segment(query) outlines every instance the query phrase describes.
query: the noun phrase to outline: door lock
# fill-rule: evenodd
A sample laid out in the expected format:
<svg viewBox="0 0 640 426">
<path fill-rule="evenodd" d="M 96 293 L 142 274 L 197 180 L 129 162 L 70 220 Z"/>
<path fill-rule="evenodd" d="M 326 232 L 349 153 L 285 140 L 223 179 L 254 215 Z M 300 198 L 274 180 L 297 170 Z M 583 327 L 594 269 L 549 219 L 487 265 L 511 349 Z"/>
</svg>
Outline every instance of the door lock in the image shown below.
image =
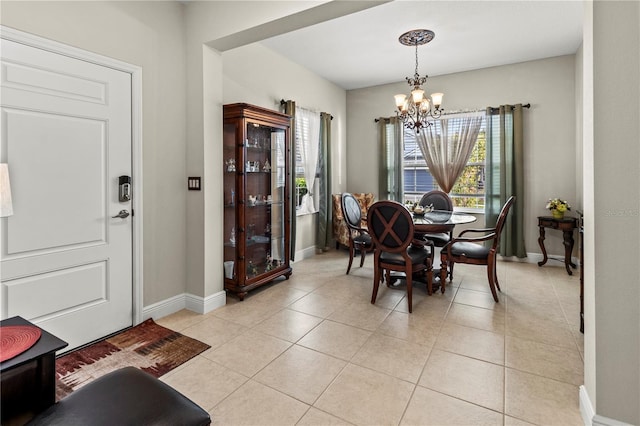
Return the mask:
<svg viewBox="0 0 640 426">
<path fill-rule="evenodd" d="M 119 202 L 127 202 L 131 200 L 131 177 L 124 175 L 119 177 Z"/>
</svg>

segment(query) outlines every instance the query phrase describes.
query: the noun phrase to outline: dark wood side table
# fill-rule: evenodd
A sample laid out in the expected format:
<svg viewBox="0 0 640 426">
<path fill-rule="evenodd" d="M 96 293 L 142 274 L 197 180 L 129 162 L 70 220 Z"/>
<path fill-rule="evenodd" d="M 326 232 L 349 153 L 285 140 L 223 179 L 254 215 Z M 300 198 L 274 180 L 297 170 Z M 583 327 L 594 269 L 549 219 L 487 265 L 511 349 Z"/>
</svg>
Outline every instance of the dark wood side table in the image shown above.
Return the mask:
<svg viewBox="0 0 640 426">
<path fill-rule="evenodd" d="M 565 256 L 564 261 L 567 273 L 572 276 L 571 268 L 576 268 L 575 264 L 571 262 L 571 256 L 574 245 L 574 240 L 573 235 L 574 231 L 578 226 L 576 217 L 565 217 L 562 219 L 557 219 L 551 216 L 538 216 L 539 235 L 538 242 L 543 254 L 543 260 L 538 262 L 538 266 L 544 265 L 548 259 L 547 253 L 544 245 L 545 235 L 545 228 L 561 230 L 563 233 L 563 243 L 565 247 Z"/>
<path fill-rule="evenodd" d="M 55 403 L 56 376 L 55 371 L 55 359 L 56 351 L 66 347 L 68 343 L 41 329 L 41 337 L 31 348 L 15 357 L 0 363 L 0 376 L 1 412 L 2 424 L 8 424 L 13 423 L 15 418 L 27 420 L 33 415 L 45 409 Z M 0 326 L 35 325 L 21 317 L 17 316 L 0 321 Z"/>
</svg>

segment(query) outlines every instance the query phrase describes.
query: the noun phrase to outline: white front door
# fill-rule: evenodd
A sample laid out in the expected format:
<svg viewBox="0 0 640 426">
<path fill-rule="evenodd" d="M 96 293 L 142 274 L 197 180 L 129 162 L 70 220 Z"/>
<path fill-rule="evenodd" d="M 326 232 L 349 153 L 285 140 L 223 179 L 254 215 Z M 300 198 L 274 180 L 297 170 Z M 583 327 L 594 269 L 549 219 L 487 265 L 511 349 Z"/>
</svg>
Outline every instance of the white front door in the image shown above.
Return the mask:
<svg viewBox="0 0 640 426">
<path fill-rule="evenodd" d="M 132 216 L 112 218 L 123 210 L 132 214 L 132 201 L 119 201 L 119 176 L 132 176 L 132 155 L 131 74 L 78 59 L 3 39 L 1 47 L 1 129 L 0 161 L 9 164 L 14 215 L 3 219 L 0 242 L 1 316 L 5 318 L 20 315 L 68 342 L 70 349 L 133 325 L 132 283 Z"/>
</svg>

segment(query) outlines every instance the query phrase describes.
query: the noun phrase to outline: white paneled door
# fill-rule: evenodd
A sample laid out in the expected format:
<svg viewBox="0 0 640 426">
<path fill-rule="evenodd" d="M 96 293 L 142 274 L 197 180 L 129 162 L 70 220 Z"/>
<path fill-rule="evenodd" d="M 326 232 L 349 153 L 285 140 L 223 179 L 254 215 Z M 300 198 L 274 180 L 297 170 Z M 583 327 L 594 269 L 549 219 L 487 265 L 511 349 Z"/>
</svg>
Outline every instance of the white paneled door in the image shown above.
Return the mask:
<svg viewBox="0 0 640 426">
<path fill-rule="evenodd" d="M 132 175 L 131 74 L 64 55 L 3 39 L 1 47 L 1 162 L 9 164 L 14 215 L 2 219 L 1 246 L 1 306 L 3 318 L 20 315 L 68 342 L 71 349 L 132 325 L 133 321 L 132 287 L 132 215 L 131 200 L 119 200 L 119 177 Z"/>
</svg>

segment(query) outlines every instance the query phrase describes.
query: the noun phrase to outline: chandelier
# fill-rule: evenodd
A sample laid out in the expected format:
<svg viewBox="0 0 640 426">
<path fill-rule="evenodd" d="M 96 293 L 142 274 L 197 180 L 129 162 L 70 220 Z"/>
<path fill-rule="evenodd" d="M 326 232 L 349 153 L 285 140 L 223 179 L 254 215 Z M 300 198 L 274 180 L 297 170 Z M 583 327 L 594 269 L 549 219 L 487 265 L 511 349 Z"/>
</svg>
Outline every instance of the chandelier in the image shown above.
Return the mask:
<svg viewBox="0 0 640 426">
<path fill-rule="evenodd" d="M 406 46 L 415 46 L 415 72 L 413 78 L 406 77 L 407 83 L 413 88 L 409 97 L 403 94 L 394 95 L 397 108 L 396 114 L 403 122 L 405 126 L 410 129 L 414 129 L 419 133 L 420 129 L 428 127 L 433 124 L 433 119 L 438 119 L 441 115 L 443 110 L 440 108 L 442 101 L 443 93 L 435 93 L 431 94 L 431 100 L 424 95 L 424 91 L 421 86 L 425 83 L 428 76 L 420 77 L 418 70 L 418 46 L 430 42 L 435 36 L 435 32 L 425 29 L 419 29 L 406 32 L 399 37 L 399 42 Z"/>
</svg>

